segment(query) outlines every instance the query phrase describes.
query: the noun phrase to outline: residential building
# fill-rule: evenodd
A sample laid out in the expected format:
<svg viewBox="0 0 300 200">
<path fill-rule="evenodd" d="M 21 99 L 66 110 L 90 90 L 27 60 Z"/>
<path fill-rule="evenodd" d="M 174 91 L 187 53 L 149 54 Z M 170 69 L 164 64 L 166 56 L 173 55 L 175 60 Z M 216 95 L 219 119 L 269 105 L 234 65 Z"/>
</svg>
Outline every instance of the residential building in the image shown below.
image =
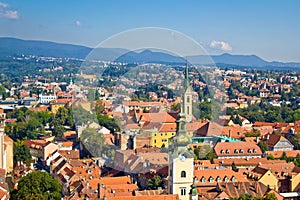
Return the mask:
<svg viewBox="0 0 300 200">
<path fill-rule="evenodd" d="M 254 143 L 250 142 L 237 142 L 233 143 L 236 145 L 232 145 L 232 143 L 228 142 L 220 142 L 215 145 L 214 150 L 217 156 L 217 158 L 221 159 L 222 158 L 226 159 L 239 158 L 243 158 L 247 159 L 254 158 L 261 158 L 262 156 L 262 152 L 260 148 Z"/>
</svg>

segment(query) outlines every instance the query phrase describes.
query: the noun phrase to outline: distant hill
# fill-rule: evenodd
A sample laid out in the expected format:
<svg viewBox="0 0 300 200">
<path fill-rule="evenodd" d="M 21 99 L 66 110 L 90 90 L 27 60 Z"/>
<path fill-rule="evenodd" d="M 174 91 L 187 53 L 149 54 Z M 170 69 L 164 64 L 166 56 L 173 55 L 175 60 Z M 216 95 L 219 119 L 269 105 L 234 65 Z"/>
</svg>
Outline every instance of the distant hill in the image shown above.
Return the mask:
<svg viewBox="0 0 300 200">
<path fill-rule="evenodd" d="M 118 48 L 100 48 L 94 49 L 87 47 L 78 45 L 64 44 L 46 41 L 24 40 L 14 38 L 0 37 L 0 56 L 30 55 L 60 57 L 77 58 L 85 59 L 93 49 L 93 52 L 89 59 L 111 60 L 130 63 L 185 63 L 185 59 L 163 52 L 159 52 L 150 50 L 146 50 L 139 52 L 127 51 L 129 50 Z M 201 55 L 193 56 L 189 56 L 188 59 L 192 64 L 211 64 L 213 60 L 215 64 L 226 65 L 252 67 L 258 67 L 262 68 L 266 67 L 270 68 L 272 67 L 281 68 L 285 67 L 292 68 L 300 68 L 300 63 L 268 62 L 255 55 L 234 55 L 226 53 L 225 54 L 208 56 Z"/>
</svg>

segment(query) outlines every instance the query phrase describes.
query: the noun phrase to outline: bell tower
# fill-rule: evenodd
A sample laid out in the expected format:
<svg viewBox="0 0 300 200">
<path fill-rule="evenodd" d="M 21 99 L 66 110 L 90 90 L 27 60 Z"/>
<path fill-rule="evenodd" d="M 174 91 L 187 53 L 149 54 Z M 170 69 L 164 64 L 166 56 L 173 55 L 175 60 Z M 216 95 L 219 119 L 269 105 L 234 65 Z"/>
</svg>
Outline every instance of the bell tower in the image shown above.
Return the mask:
<svg viewBox="0 0 300 200">
<path fill-rule="evenodd" d="M 186 64 L 185 73 L 185 82 L 184 87 L 183 104 L 183 110 L 186 116 L 186 120 L 187 122 L 191 122 L 193 118 L 192 109 L 192 101 L 193 89 L 190 84 L 190 81 L 188 75 L 189 75 L 188 68 L 188 63 Z"/>
<path fill-rule="evenodd" d="M 191 138 L 187 136 L 186 125 L 186 117 L 184 113 L 181 104 L 181 111 L 178 115 L 176 136 L 172 140 L 169 146 L 169 173 L 168 186 L 168 190 L 170 194 L 178 194 L 180 200 L 190 200 L 190 195 L 191 187 L 193 183 L 194 171 L 194 154 L 192 150 L 188 146 L 191 142 Z"/>
</svg>

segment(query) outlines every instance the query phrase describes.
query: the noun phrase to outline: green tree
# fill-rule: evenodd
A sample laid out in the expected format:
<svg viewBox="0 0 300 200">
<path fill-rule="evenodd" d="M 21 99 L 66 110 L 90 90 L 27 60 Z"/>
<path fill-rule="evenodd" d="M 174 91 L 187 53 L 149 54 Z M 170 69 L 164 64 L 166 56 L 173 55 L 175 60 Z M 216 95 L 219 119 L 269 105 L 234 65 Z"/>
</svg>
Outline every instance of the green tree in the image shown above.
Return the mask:
<svg viewBox="0 0 300 200">
<path fill-rule="evenodd" d="M 163 182 L 160 176 L 157 175 L 155 176 L 151 179 L 148 180 L 147 184 L 147 188 L 153 190 L 159 189 L 157 188 L 159 187 L 163 187 Z"/>
<path fill-rule="evenodd" d="M 5 99 L 10 95 L 5 91 L 7 90 L 3 87 L 5 86 L 0 85 L 0 99 Z"/>
<path fill-rule="evenodd" d="M 217 157 L 213 149 L 206 155 L 205 159 L 208 160 L 210 160 L 212 162 L 214 158 L 216 158 Z"/>
<path fill-rule="evenodd" d="M 10 199 L 14 200 L 25 199 L 23 200 L 36 199 L 43 199 L 48 200 L 53 199 L 60 200 L 61 198 L 61 186 L 58 181 L 58 180 L 51 177 L 48 173 L 44 172 L 38 170 L 28 174 L 27 175 L 22 177 L 18 183 L 18 189 L 14 189 L 10 194 Z"/>
<path fill-rule="evenodd" d="M 269 193 L 265 196 L 264 200 L 277 200 L 277 198 L 275 194 L 273 193 Z"/>
<path fill-rule="evenodd" d="M 21 161 L 27 164 L 28 165 L 32 162 L 32 158 L 30 153 L 30 149 L 19 140 L 16 142 L 14 142 L 14 159 L 17 161 Z"/>
<path fill-rule="evenodd" d="M 266 142 L 259 142 L 258 145 L 260 148 L 263 154 L 264 153 L 267 151 L 268 151 L 268 146 Z"/>
<path fill-rule="evenodd" d="M 91 128 L 86 128 L 88 129 L 84 129 L 81 136 L 81 140 L 84 147 L 93 157 L 102 157 L 103 155 L 103 150 L 105 138 L 104 138 L 103 134 L 97 132 L 95 129 Z"/>
<path fill-rule="evenodd" d="M 238 169 L 234 162 L 233 162 L 231 166 L 232 170 L 236 172 L 238 172 Z"/>
</svg>

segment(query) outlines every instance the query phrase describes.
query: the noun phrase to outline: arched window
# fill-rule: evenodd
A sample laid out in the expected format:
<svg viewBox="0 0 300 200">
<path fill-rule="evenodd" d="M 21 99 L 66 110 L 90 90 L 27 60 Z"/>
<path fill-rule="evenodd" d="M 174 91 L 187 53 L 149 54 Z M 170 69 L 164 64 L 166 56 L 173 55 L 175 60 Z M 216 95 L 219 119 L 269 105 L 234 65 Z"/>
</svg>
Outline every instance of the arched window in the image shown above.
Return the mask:
<svg viewBox="0 0 300 200">
<path fill-rule="evenodd" d="M 181 178 L 186 178 L 186 171 L 181 171 Z"/>
<path fill-rule="evenodd" d="M 187 103 L 191 102 L 190 101 L 190 96 L 187 96 Z"/>
<path fill-rule="evenodd" d="M 201 180 L 202 183 L 205 183 L 206 182 L 206 178 L 204 177 L 202 177 Z"/>
<path fill-rule="evenodd" d="M 225 175 L 224 180 L 226 183 L 229 182 L 229 178 L 226 176 Z"/>
<path fill-rule="evenodd" d="M 237 181 L 235 177 L 233 176 L 231 180 L 233 181 L 231 182 L 236 182 Z"/>
<path fill-rule="evenodd" d="M 188 105 L 187 107 L 187 115 L 191 114 L 190 113 L 190 110 L 188 109 L 190 109 Z"/>
</svg>

